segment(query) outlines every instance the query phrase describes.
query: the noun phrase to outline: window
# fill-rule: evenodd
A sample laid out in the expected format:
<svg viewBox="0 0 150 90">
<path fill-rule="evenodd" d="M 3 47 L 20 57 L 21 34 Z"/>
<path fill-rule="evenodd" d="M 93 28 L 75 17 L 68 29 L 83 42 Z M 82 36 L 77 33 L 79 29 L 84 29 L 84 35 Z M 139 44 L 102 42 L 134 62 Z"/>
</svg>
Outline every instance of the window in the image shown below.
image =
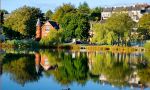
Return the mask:
<svg viewBox="0 0 150 90">
<path fill-rule="evenodd" d="M 50 31 L 50 26 L 46 26 L 45 31 Z"/>
</svg>

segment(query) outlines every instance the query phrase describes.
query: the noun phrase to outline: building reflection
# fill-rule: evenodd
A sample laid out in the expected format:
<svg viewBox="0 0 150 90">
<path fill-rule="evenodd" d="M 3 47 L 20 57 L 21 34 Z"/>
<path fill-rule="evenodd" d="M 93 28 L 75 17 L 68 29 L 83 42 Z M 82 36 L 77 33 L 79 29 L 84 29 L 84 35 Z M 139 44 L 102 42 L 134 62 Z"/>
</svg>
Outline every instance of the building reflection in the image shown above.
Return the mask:
<svg viewBox="0 0 150 90">
<path fill-rule="evenodd" d="M 35 52 L 35 65 L 36 71 L 37 73 L 42 72 L 39 70 L 42 70 L 43 68 L 44 71 L 53 70 L 57 68 L 59 66 L 57 64 L 53 65 L 52 66 L 47 55 L 45 54 L 40 54 L 39 52 Z M 41 68 L 42 66 L 42 69 Z"/>
</svg>

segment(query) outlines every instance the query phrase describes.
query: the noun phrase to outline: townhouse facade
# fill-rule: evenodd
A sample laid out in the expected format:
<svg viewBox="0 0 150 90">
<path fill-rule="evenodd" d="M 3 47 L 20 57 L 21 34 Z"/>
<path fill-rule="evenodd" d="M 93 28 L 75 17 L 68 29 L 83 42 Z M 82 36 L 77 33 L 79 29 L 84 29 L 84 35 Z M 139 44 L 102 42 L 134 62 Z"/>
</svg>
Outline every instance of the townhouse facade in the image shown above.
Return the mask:
<svg viewBox="0 0 150 90">
<path fill-rule="evenodd" d="M 104 8 L 102 13 L 101 14 L 101 20 L 105 20 L 112 16 L 114 13 L 126 13 L 134 20 L 132 21 L 138 22 L 139 20 L 144 14 L 149 13 L 150 13 L 150 5 L 146 4 L 135 4 L 137 5 L 128 6 L 114 7 L 106 7 Z"/>
</svg>

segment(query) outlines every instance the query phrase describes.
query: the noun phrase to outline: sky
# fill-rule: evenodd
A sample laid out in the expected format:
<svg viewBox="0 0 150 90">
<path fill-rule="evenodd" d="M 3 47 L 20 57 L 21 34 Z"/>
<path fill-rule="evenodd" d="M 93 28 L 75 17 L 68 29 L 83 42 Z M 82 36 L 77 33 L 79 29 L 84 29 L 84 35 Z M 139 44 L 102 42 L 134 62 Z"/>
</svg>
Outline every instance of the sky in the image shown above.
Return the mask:
<svg viewBox="0 0 150 90">
<path fill-rule="evenodd" d="M 89 7 L 92 8 L 99 6 L 104 7 L 117 6 L 132 5 L 138 3 L 146 3 L 150 4 L 150 0 L 0 0 L 0 8 L 3 9 L 8 10 L 6 11 L 10 12 L 16 9 L 25 5 L 29 6 L 33 6 L 41 9 L 43 13 L 44 12 L 45 12 L 50 9 L 50 10 L 54 11 L 56 8 L 64 3 L 70 3 L 74 5 L 76 7 L 78 7 L 79 4 L 84 2 L 84 1 L 88 3 Z"/>
</svg>

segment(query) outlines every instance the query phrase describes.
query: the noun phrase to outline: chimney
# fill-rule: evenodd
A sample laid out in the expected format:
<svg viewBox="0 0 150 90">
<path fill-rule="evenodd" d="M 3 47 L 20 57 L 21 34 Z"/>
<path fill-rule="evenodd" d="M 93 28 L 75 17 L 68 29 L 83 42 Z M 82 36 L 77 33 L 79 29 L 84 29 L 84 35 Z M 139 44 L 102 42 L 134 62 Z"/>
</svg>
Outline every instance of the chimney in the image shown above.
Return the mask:
<svg viewBox="0 0 150 90">
<path fill-rule="evenodd" d="M 41 23 L 39 17 L 36 24 L 36 39 L 38 42 L 41 38 L 41 32 L 42 34 L 41 29 Z"/>
</svg>

